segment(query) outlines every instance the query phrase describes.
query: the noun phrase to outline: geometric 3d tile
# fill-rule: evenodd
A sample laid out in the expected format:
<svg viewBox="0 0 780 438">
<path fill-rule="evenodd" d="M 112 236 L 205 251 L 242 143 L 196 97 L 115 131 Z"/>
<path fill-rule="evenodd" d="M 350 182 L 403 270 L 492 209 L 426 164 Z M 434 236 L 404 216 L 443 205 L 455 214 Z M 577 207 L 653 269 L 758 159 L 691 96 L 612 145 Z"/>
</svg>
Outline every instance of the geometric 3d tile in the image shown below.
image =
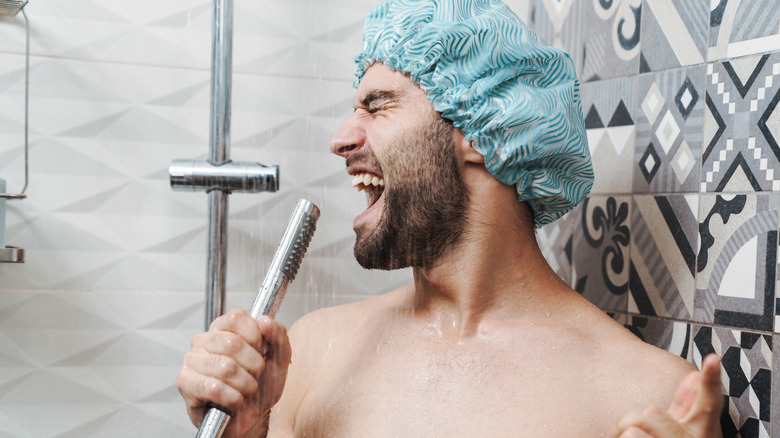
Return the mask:
<svg viewBox="0 0 780 438">
<path fill-rule="evenodd" d="M 631 191 L 636 129 L 636 77 L 627 78 L 613 79 L 583 84 L 582 89 L 582 107 L 584 112 L 587 137 L 595 174 L 595 180 L 590 194 L 625 193 Z"/>
<path fill-rule="evenodd" d="M 631 263 L 628 312 L 651 316 L 663 316 L 677 319 L 690 320 L 694 313 L 694 302 L 696 251 L 698 244 L 698 194 L 655 196 L 634 196 L 631 229 Z"/>
<path fill-rule="evenodd" d="M 704 66 L 698 66 L 640 75 L 638 80 L 639 110 L 638 108 L 636 147 L 635 158 L 637 167 L 634 172 L 633 185 L 635 192 L 689 192 L 698 190 L 701 153 L 701 140 L 704 109 L 704 103 L 701 97 L 704 93 Z"/>
<path fill-rule="evenodd" d="M 762 331 L 771 331 L 774 318 L 775 280 L 777 267 L 778 217 L 780 210 L 780 195 L 772 194 L 725 195 L 702 194 L 700 200 L 699 230 L 700 246 L 697 261 L 696 288 L 695 304 L 697 321 Z"/>
<path fill-rule="evenodd" d="M 693 363 L 700 369 L 703 358 L 708 354 L 714 352 L 722 359 L 721 377 L 725 396 L 724 410 L 720 419 L 724 437 L 772 437 L 770 413 L 772 398 L 773 341 L 771 335 L 754 333 L 726 328 L 694 325 L 693 336 Z"/>
<path fill-rule="evenodd" d="M 627 295 L 629 284 L 629 250 L 631 218 L 630 214 L 631 198 L 619 196 L 595 196 L 585 199 L 576 211 L 577 219 L 574 230 L 574 265 L 572 271 L 574 289 L 600 308 L 609 311 L 625 312 L 627 308 Z"/>
<path fill-rule="evenodd" d="M 780 100 L 780 55 L 767 55 L 736 59 L 707 65 L 707 90 L 705 98 L 704 149 L 702 160 L 701 191 L 716 192 L 780 191 L 780 111 L 777 107 Z"/>
</svg>

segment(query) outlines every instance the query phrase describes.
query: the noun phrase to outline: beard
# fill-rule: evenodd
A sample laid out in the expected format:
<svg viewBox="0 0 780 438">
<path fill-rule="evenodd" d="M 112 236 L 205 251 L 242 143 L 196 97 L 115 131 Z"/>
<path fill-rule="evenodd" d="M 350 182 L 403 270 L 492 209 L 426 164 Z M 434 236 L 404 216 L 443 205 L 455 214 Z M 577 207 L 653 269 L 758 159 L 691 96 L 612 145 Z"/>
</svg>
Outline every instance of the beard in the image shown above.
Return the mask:
<svg viewBox="0 0 780 438">
<path fill-rule="evenodd" d="M 384 189 L 384 211 L 377 225 L 373 229 L 363 226 L 355 229 L 357 238 L 354 249 L 354 254 L 359 264 L 366 269 L 390 270 L 411 267 L 431 267 L 458 243 L 466 226 L 465 214 L 468 203 L 468 191 L 462 179 L 455 152 L 453 124 L 435 114 L 429 122 L 420 127 L 404 133 L 396 144 L 388 145 L 385 163 L 383 167 L 385 181 L 390 183 Z M 365 157 L 378 165 L 376 156 Z"/>
</svg>

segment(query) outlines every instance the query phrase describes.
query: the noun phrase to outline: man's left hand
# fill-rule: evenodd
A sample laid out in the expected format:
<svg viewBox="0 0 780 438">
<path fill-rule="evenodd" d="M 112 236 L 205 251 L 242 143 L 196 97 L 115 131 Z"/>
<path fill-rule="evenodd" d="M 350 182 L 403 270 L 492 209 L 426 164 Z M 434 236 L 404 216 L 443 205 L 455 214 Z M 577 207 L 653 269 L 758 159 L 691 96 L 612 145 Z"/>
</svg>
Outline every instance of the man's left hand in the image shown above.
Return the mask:
<svg viewBox="0 0 780 438">
<path fill-rule="evenodd" d="M 609 436 L 617 438 L 709 438 L 722 437 L 720 425 L 720 416 L 723 403 L 720 374 L 720 361 L 715 354 L 710 354 L 704 359 L 701 372 L 693 371 L 683 379 L 676 392 L 671 406 L 666 413 L 654 406 L 630 412 L 619 421 Z"/>
</svg>

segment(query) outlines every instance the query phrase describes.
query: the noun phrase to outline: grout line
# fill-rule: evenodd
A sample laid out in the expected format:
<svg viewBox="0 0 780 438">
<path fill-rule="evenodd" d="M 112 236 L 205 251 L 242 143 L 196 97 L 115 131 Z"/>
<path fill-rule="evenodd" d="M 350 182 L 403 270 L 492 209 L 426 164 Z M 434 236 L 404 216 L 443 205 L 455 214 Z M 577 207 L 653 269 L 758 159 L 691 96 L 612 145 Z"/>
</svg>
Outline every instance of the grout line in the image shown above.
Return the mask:
<svg viewBox="0 0 780 438">
<path fill-rule="evenodd" d="M 211 69 L 180 66 L 163 65 L 144 63 L 136 63 L 124 61 L 112 61 L 81 58 L 76 58 L 53 55 L 41 55 L 30 53 L 30 59 L 37 58 L 52 60 L 80 62 L 99 64 L 110 64 L 124 66 L 130 66 L 154 68 L 203 72 L 210 72 Z M 256 76 L 274 78 L 282 78 L 304 80 L 309 80 L 340 83 L 352 83 L 352 79 L 341 79 L 326 77 L 320 77 L 286 74 L 262 73 L 255 72 L 239 71 L 234 69 L 232 74 L 237 75 Z M 0 51 L 0 55 L 6 55 L 23 57 L 26 55 L 20 53 Z"/>
</svg>

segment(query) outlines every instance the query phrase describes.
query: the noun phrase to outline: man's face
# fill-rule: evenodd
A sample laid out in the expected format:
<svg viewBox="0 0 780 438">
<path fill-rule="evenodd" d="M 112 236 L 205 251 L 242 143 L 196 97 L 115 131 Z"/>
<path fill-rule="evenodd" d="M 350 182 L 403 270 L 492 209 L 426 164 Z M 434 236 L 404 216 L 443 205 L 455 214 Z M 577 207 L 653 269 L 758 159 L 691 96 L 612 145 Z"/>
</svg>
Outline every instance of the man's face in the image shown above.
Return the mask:
<svg viewBox="0 0 780 438">
<path fill-rule="evenodd" d="M 434 111 L 424 92 L 404 75 L 381 64 L 376 64 L 367 71 L 358 89 L 355 111 L 331 142 L 331 150 L 346 159 L 347 171 L 353 178 L 353 185 L 367 193 L 369 207 L 355 219 L 353 224 L 357 237 L 354 252 L 359 263 L 366 269 L 394 269 L 412 266 L 416 267 L 431 266 L 458 242 L 464 228 L 465 212 L 468 201 L 467 190 L 461 178 L 454 145 L 454 127 Z"/>
</svg>

